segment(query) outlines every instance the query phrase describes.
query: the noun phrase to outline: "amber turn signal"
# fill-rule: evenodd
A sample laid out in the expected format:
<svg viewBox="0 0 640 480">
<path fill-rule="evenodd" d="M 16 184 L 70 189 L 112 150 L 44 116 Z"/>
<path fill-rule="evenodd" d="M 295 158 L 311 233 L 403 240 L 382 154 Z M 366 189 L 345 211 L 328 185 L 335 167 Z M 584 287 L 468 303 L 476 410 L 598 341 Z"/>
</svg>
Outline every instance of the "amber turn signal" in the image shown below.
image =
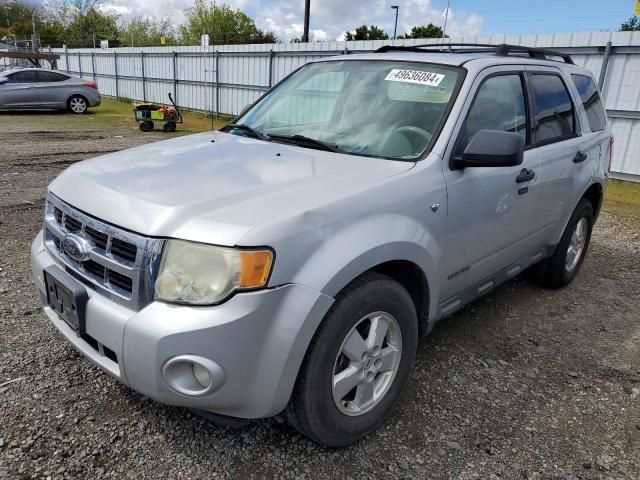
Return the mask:
<svg viewBox="0 0 640 480">
<path fill-rule="evenodd" d="M 239 288 L 252 288 L 261 287 L 266 284 L 271 269 L 273 258 L 272 252 L 267 250 L 259 251 L 240 251 L 241 268 Z"/>
</svg>

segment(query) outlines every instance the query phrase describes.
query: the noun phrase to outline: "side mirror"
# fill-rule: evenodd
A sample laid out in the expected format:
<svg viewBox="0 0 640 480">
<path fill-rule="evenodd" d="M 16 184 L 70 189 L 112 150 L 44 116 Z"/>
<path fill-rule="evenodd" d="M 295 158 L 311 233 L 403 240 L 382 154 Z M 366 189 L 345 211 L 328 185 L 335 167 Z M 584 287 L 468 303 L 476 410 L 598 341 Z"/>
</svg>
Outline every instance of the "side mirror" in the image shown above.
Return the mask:
<svg viewBox="0 0 640 480">
<path fill-rule="evenodd" d="M 480 130 L 474 135 L 461 156 L 453 160 L 453 164 L 454 168 L 461 169 L 469 167 L 507 167 L 520 165 L 523 161 L 524 143 L 522 136 L 516 133 L 496 130 Z"/>
</svg>

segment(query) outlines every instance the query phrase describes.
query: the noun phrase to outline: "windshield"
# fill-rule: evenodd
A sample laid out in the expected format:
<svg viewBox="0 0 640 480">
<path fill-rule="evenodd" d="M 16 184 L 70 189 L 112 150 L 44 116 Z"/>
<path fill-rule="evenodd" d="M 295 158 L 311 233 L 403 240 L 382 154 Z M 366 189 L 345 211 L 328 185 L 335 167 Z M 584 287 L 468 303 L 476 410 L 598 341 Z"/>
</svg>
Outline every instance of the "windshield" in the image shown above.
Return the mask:
<svg viewBox="0 0 640 480">
<path fill-rule="evenodd" d="M 429 146 L 444 119 L 455 90 L 460 70 L 447 66 L 423 63 L 380 61 L 340 61 L 309 64 L 298 71 L 269 93 L 237 121 L 235 131 L 242 135 L 252 132 L 254 137 L 260 135 L 269 140 L 296 144 L 310 148 L 320 148 L 345 153 L 368 156 L 413 160 L 420 156 Z"/>
</svg>

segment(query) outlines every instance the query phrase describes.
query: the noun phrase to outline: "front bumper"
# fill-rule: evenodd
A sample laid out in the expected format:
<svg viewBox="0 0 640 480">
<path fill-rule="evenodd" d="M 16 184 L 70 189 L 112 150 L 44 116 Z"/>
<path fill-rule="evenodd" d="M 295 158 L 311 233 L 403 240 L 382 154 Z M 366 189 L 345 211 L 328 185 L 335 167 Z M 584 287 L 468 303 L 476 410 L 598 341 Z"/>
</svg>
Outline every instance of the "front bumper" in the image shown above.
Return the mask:
<svg viewBox="0 0 640 480">
<path fill-rule="evenodd" d="M 87 288 L 89 298 L 86 309 L 86 336 L 81 339 L 47 304 L 43 270 L 56 262 L 43 245 L 41 232 L 33 242 L 31 251 L 32 271 L 44 311 L 55 326 L 75 347 L 95 364 L 131 388 L 157 401 L 171 405 L 201 409 L 224 415 L 245 418 L 261 418 L 277 414 L 286 406 L 307 347 L 318 325 L 333 302 L 332 298 L 302 285 L 292 284 L 267 290 L 238 294 L 222 305 L 207 307 L 191 307 L 154 302 L 138 312 L 123 307 Z M 186 395 L 178 392 L 166 382 L 167 368 L 175 358 L 185 356 L 210 360 L 221 368 L 219 388 L 205 395 Z"/>
</svg>

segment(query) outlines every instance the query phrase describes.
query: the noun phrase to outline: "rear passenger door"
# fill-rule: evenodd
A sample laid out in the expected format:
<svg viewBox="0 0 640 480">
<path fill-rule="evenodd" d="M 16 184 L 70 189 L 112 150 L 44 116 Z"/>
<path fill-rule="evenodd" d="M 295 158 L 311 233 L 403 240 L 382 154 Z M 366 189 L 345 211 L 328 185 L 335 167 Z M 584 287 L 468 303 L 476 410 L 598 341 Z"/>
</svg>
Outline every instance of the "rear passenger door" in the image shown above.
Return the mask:
<svg viewBox="0 0 640 480">
<path fill-rule="evenodd" d="M 536 231 L 534 219 L 536 215 L 539 198 L 538 178 L 540 162 L 537 152 L 530 148 L 530 109 L 526 86 L 526 76 L 523 67 L 500 66 L 486 69 L 476 78 L 445 155 L 444 170 L 448 202 L 446 243 L 441 269 L 442 301 L 450 298 L 513 264 L 536 249 L 540 241 Z M 509 131 L 520 134 L 525 141 L 524 159 L 521 165 L 510 167 L 468 167 L 461 171 L 451 168 L 451 159 L 460 154 L 474 135 L 482 129 Z M 518 179 L 524 169 L 534 174 L 528 182 Z"/>
<path fill-rule="evenodd" d="M 55 72 L 41 70 L 37 72 L 37 82 L 36 87 L 38 91 L 39 99 L 42 106 L 49 107 L 65 107 L 67 96 L 69 92 L 68 87 L 68 83 L 69 77 L 65 75 Z"/>
<path fill-rule="evenodd" d="M 558 68 L 543 66 L 530 66 L 527 71 L 533 99 L 534 119 L 532 141 L 541 158 L 541 166 L 539 178 L 540 197 L 539 212 L 535 219 L 538 228 L 545 232 L 544 240 L 547 245 L 554 245 L 558 242 L 567 221 L 578 199 L 593 177 L 593 160 L 599 160 L 600 147 L 597 141 L 584 133 L 589 131 L 582 123 L 577 107 L 579 101 L 576 97 L 571 78 Z"/>
</svg>

